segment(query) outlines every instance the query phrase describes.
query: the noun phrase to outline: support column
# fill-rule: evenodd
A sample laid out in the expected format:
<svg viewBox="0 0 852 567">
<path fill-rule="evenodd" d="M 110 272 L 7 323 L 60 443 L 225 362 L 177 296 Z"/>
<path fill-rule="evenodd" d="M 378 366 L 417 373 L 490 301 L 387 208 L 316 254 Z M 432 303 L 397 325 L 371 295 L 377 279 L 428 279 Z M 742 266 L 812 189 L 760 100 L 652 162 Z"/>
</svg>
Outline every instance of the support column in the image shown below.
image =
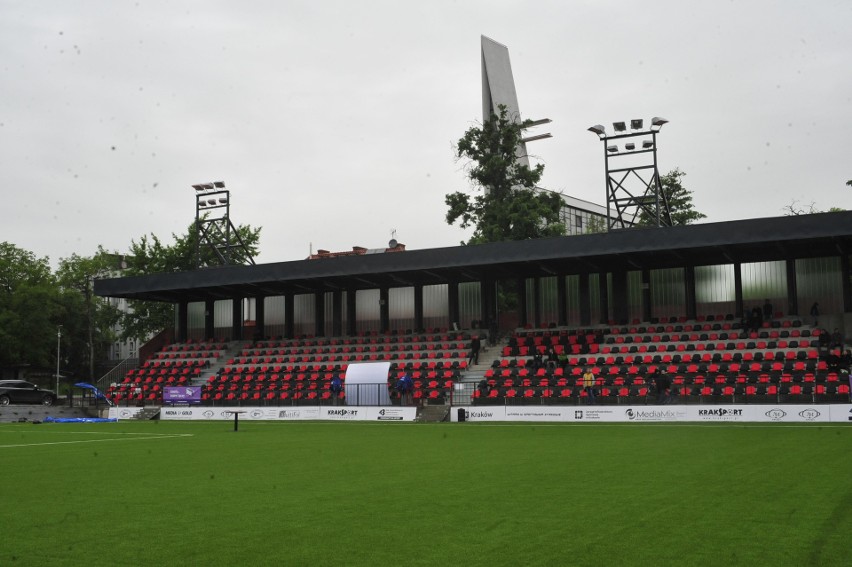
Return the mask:
<svg viewBox="0 0 852 567">
<path fill-rule="evenodd" d="M 533 278 L 533 314 L 534 324 L 536 328 L 542 328 L 543 324 L 541 313 L 541 278 L 537 276 Z"/>
<path fill-rule="evenodd" d="M 342 336 L 342 290 L 337 290 L 333 292 L 332 299 L 332 332 L 333 336 Z"/>
<path fill-rule="evenodd" d="M 599 287 L 600 319 L 599 323 L 607 325 L 609 321 L 609 303 L 607 279 L 607 272 L 603 272 L 599 274 L 598 282 Z"/>
<path fill-rule="evenodd" d="M 204 325 L 204 339 L 213 339 L 215 332 L 215 302 L 212 300 L 205 300 Z"/>
<path fill-rule="evenodd" d="M 232 340 L 242 340 L 243 336 L 243 298 L 232 298 Z"/>
<path fill-rule="evenodd" d="M 684 269 L 684 275 L 686 311 L 685 316 L 689 319 L 694 320 L 697 316 L 697 302 L 696 295 L 695 272 L 695 266 L 686 266 Z"/>
<path fill-rule="evenodd" d="M 325 337 L 325 292 L 319 291 L 314 293 L 315 305 L 315 337 Z"/>
<path fill-rule="evenodd" d="M 567 296 L 567 290 L 566 277 L 563 273 L 556 276 L 557 286 L 557 307 L 558 311 L 557 316 L 557 325 L 562 326 L 566 326 L 568 321 Z"/>
<path fill-rule="evenodd" d="M 459 293 L 459 282 L 452 281 L 448 283 L 448 316 L 450 329 L 455 322 L 461 330 L 465 326 L 461 320 L 460 322 Z"/>
<path fill-rule="evenodd" d="M 741 320 L 744 314 L 743 311 L 743 301 L 742 280 L 741 263 L 738 262 L 734 263 L 735 295 L 735 316 L 737 320 Z"/>
<path fill-rule="evenodd" d="M 294 339 L 294 294 L 288 293 L 284 295 L 285 306 L 284 329 L 285 338 L 290 339 Z"/>
<path fill-rule="evenodd" d="M 788 315 L 799 315 L 797 283 L 797 278 L 795 264 L 795 260 L 786 260 L 786 267 Z M 846 259 L 846 261 L 841 260 L 841 271 L 843 275 L 844 284 L 843 288 L 844 302 L 844 311 L 848 310 L 849 267 L 848 258 L 845 254 L 841 257 Z"/>
<path fill-rule="evenodd" d="M 178 330 L 178 342 L 186 342 L 188 338 L 188 302 L 182 301 L 177 304 L 178 322 L 177 321 Z"/>
<path fill-rule="evenodd" d="M 423 284 L 418 284 L 414 286 L 414 327 L 413 332 L 418 333 L 424 329 L 423 322 Z"/>
<path fill-rule="evenodd" d="M 641 288 L 642 308 L 643 320 L 650 322 L 654 316 L 652 305 L 651 282 L 650 269 L 644 268 L 641 272 Z"/>
<path fill-rule="evenodd" d="M 495 281 L 491 276 L 486 276 L 481 282 L 481 313 L 482 327 L 489 330 L 497 324 L 496 318 L 497 316 L 495 302 Z"/>
<path fill-rule="evenodd" d="M 527 295 L 526 278 L 519 278 L 516 280 L 516 284 L 518 299 L 518 325 L 523 328 L 529 323 L 529 315 L 527 307 L 528 293 Z"/>
<path fill-rule="evenodd" d="M 389 289 L 383 286 L 380 290 L 380 332 L 389 332 Z"/>
<path fill-rule="evenodd" d="M 266 337 L 265 324 L 265 296 L 257 296 L 255 299 L 255 328 L 252 340 L 261 340 Z"/>
<path fill-rule="evenodd" d="M 346 334 L 353 337 L 356 333 L 356 308 L 357 292 L 353 289 L 349 289 L 347 292 L 347 298 L 346 307 L 347 313 Z"/>
<path fill-rule="evenodd" d="M 626 324 L 630 323 L 628 293 L 628 275 L 626 270 L 613 271 L 612 277 L 613 293 L 613 319 L 620 324 Z"/>
<path fill-rule="evenodd" d="M 591 310 L 590 301 L 589 278 L 589 273 L 580 273 L 578 279 L 578 291 L 579 307 L 580 311 L 579 316 L 581 326 L 587 326 L 591 325 Z"/>
</svg>

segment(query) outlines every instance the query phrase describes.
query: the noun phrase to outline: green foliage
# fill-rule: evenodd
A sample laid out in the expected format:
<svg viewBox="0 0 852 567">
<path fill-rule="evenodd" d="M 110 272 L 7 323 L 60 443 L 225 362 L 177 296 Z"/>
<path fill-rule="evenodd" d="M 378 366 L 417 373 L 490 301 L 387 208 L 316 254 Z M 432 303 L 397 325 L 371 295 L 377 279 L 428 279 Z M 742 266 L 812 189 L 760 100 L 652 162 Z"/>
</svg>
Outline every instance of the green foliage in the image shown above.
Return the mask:
<svg viewBox="0 0 852 567">
<path fill-rule="evenodd" d="M 8 242 L 1 242 L 0 247 L 0 367 L 23 366 L 51 368 L 55 363 L 56 328 L 65 313 L 55 279 L 51 273 L 48 258 L 36 258 L 33 253 L 23 250 Z"/>
<path fill-rule="evenodd" d="M 0 496 L 14 505 L 14 536 L 5 539 L 0 555 L 2 565 L 65 567 L 91 563 L 97 550 L 108 550 L 111 564 L 182 565 L 439 565 L 454 557 L 473 565 L 623 565 L 658 566 L 847 565 L 852 487 L 845 472 L 852 468 L 852 428 L 836 424 L 641 424 L 525 423 L 521 424 L 275 423 L 241 419 L 240 432 L 234 433 L 230 419 L 206 422 L 146 421 L 74 427 L 0 423 L 4 481 Z M 74 526 L 50 530 L 50 545 L 46 545 L 45 510 L 51 518 L 74 518 Z M 97 490 L 82 489 L 95 477 Z M 116 494 L 130 505 L 116 507 Z"/>
<path fill-rule="evenodd" d="M 144 235 L 137 241 L 132 241 L 127 259 L 127 269 L 123 272 L 123 276 L 132 276 L 189 271 L 196 268 L 196 246 L 197 238 L 194 222 L 183 235 L 172 234 L 173 245 L 164 244 L 154 233 L 149 236 Z M 143 340 L 167 328 L 173 328 L 175 323 L 174 306 L 169 303 L 129 300 L 130 310 L 121 315 L 122 338 Z M 261 228 L 256 228 L 246 225 L 237 226 L 238 234 L 252 256 L 257 256 Z M 202 265 L 215 265 L 219 263 L 214 254 L 209 248 L 201 247 Z M 245 261 L 239 254 L 235 260 Z"/>
<path fill-rule="evenodd" d="M 692 192 L 685 188 L 682 181 L 686 174 L 677 167 L 660 178 L 662 191 L 668 201 L 672 224 L 676 226 L 690 224 L 707 216 L 696 210 L 692 201 Z M 641 226 L 656 226 L 656 218 L 641 210 L 637 224 Z"/>
<path fill-rule="evenodd" d="M 67 354 L 63 368 L 80 378 L 87 380 L 97 378 L 96 367 L 107 361 L 109 345 L 116 339 L 114 330 L 119 318 L 119 312 L 108 299 L 95 296 L 93 292 L 94 279 L 111 276 L 118 270 L 118 256 L 108 253 L 101 246 L 93 257 L 81 257 L 76 254 L 61 260 L 56 274 L 61 292 L 61 300 L 65 308 L 65 312 L 74 315 L 63 319 L 63 334 L 66 338 L 64 348 Z"/>
<path fill-rule="evenodd" d="M 518 162 L 516 153 L 520 145 L 524 129 L 533 125 L 531 120 L 519 122 L 510 117 L 505 106 L 500 105 L 498 115 L 493 114 L 482 126 L 469 128 L 456 145 L 456 158 L 468 160 L 467 175 L 477 194 L 457 192 L 445 195 L 447 207 L 446 222 L 451 225 L 458 222 L 461 228 L 474 227 L 474 232 L 467 244 L 538 238 L 565 234 L 565 228 L 558 219 L 563 200 L 559 194 L 535 189 L 544 171 L 544 165 L 539 164 L 532 168 Z"/>
<path fill-rule="evenodd" d="M 589 234 L 602 233 L 607 232 L 607 223 L 605 218 L 598 216 L 591 216 L 588 220 L 586 227 L 585 234 Z"/>
</svg>

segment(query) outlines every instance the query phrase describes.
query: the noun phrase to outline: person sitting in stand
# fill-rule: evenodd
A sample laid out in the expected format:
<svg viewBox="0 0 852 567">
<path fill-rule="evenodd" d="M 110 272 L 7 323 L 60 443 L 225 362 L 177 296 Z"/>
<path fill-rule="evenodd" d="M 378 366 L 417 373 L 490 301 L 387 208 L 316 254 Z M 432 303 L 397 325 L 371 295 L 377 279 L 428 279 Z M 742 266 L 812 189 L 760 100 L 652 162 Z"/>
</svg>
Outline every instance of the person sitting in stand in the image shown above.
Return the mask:
<svg viewBox="0 0 852 567">
<path fill-rule="evenodd" d="M 478 385 L 479 394 L 481 398 L 486 398 L 490 392 L 491 388 L 486 378 L 482 378 Z"/>
<path fill-rule="evenodd" d="M 555 350 L 552 345 L 548 347 L 546 355 L 546 368 L 551 372 L 555 370 L 559 364 L 559 360 Z"/>
<path fill-rule="evenodd" d="M 541 352 L 538 347 L 535 347 L 533 358 L 533 369 L 536 370 L 544 366 L 543 357 Z"/>
<path fill-rule="evenodd" d="M 338 401 L 343 390 L 343 383 L 339 375 L 335 374 L 331 380 L 330 389 L 333 395 L 333 399 L 335 406 Z"/>
<path fill-rule="evenodd" d="M 831 348 L 843 348 L 844 339 L 842 334 L 837 327 L 835 328 L 831 336 Z"/>
</svg>

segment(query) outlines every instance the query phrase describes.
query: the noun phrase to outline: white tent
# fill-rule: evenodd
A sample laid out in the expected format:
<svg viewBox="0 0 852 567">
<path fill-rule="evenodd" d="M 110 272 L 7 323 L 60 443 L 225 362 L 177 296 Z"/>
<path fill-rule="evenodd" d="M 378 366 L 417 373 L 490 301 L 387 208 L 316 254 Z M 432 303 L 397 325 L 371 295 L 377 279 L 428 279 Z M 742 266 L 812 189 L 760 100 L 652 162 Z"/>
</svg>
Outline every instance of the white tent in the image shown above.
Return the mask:
<svg viewBox="0 0 852 567">
<path fill-rule="evenodd" d="M 347 405 L 362 406 L 372 405 L 376 406 L 391 405 L 391 402 L 387 386 L 391 362 L 370 362 L 368 363 L 354 363 L 348 365 L 345 376 L 345 399 Z"/>
</svg>

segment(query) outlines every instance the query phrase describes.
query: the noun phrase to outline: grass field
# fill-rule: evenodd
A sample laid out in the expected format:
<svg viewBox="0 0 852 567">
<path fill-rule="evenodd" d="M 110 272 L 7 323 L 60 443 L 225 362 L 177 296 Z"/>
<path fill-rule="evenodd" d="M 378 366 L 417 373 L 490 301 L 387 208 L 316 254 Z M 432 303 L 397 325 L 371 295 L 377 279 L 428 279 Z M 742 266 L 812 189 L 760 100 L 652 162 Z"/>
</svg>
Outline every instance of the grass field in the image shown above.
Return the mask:
<svg viewBox="0 0 852 567">
<path fill-rule="evenodd" d="M 236 433 L 229 422 L 125 422 L 109 424 L 0 424 L 0 514 L 2 530 L 0 565 L 30 566 L 99 565 L 849 565 L 852 528 L 852 427 L 841 425 L 542 425 L 243 422 Z"/>
</svg>

